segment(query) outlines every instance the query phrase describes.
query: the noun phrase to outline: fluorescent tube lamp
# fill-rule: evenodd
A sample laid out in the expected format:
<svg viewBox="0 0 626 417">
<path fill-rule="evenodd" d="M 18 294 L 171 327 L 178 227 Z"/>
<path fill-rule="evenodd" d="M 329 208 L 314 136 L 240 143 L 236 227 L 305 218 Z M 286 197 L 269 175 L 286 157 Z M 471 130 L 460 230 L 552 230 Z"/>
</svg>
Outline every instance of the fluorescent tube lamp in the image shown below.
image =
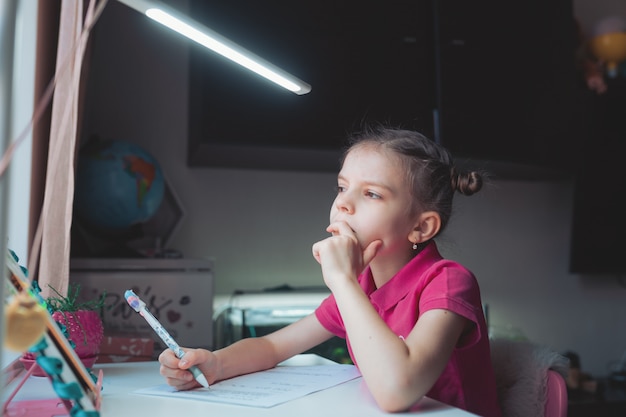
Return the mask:
<svg viewBox="0 0 626 417">
<path fill-rule="evenodd" d="M 296 94 L 301 95 L 311 92 L 311 86 L 267 61 L 208 28 L 157 1 L 149 0 L 117 0 L 120 2 L 146 15 L 161 24 L 179 33 L 205 47 L 221 55 Z"/>
</svg>

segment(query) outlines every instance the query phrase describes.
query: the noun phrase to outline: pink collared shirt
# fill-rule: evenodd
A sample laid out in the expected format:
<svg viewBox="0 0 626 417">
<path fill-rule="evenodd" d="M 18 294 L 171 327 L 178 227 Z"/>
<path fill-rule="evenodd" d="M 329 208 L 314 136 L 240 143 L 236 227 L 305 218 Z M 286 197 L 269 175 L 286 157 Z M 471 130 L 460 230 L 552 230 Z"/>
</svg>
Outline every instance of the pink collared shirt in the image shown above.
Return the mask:
<svg viewBox="0 0 626 417">
<path fill-rule="evenodd" d="M 432 309 L 445 309 L 456 313 L 472 321 L 475 325 L 472 331 L 464 335 L 455 348 L 445 369 L 427 395 L 432 398 L 479 415 L 489 417 L 497 417 L 501 415 L 497 400 L 497 394 L 494 375 L 491 363 L 488 333 L 483 313 L 479 287 L 474 275 L 463 266 L 455 262 L 443 259 L 439 253 L 435 242 L 431 242 L 388 282 L 380 288 L 376 289 L 369 267 L 358 278 L 360 285 L 369 298 L 373 306 L 384 321 L 399 337 L 404 338 L 410 333 L 421 314 Z M 339 337 L 346 338 L 345 328 L 333 295 L 329 295 L 315 311 L 316 317 L 325 328 Z M 346 340 L 351 357 L 356 365 L 349 339 Z"/>
</svg>

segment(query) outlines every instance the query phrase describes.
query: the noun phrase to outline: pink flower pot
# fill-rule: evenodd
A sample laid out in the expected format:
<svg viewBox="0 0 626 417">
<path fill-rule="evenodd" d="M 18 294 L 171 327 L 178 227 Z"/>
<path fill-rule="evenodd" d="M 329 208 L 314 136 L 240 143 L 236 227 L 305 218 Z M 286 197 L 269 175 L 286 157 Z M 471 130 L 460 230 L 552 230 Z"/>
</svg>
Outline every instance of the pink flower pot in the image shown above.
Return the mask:
<svg viewBox="0 0 626 417">
<path fill-rule="evenodd" d="M 81 310 L 74 312 L 61 312 L 57 311 L 52 314 L 54 320 L 66 326 L 68 337 L 74 344 L 74 348 L 78 356 L 83 360 L 92 361 L 91 365 L 95 362 L 103 337 L 103 324 L 98 311 L 90 310 Z"/>
</svg>

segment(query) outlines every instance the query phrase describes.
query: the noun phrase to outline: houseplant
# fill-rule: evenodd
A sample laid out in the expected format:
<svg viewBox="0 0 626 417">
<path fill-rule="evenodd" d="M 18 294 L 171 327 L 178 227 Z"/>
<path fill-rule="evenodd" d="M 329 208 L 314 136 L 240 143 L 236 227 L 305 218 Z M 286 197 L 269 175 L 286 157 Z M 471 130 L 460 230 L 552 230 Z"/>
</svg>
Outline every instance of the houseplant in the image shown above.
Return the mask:
<svg viewBox="0 0 626 417">
<path fill-rule="evenodd" d="M 96 361 L 103 335 L 102 310 L 106 293 L 102 293 L 97 299 L 79 302 L 80 286 L 70 284 L 67 295 L 62 294 L 50 286 L 55 295 L 47 297 L 45 301 L 49 312 L 60 327 L 86 368 L 91 368 Z M 22 360 L 28 368 L 28 362 L 34 361 L 35 354 L 28 352 L 23 355 Z M 35 283 L 37 293 L 38 289 Z"/>
</svg>

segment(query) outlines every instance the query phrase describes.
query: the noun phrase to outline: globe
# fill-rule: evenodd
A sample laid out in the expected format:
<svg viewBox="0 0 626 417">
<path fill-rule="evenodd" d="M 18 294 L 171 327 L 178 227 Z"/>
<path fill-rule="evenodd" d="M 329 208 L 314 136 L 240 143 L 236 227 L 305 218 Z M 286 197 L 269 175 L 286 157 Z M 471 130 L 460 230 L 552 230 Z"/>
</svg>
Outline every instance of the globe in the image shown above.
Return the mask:
<svg viewBox="0 0 626 417">
<path fill-rule="evenodd" d="M 119 231 L 147 221 L 156 213 L 163 199 L 165 187 L 162 171 L 156 159 L 141 147 L 130 142 L 119 140 L 93 140 L 80 150 L 79 154 L 75 184 L 74 213 L 82 221 L 100 230 Z"/>
</svg>

